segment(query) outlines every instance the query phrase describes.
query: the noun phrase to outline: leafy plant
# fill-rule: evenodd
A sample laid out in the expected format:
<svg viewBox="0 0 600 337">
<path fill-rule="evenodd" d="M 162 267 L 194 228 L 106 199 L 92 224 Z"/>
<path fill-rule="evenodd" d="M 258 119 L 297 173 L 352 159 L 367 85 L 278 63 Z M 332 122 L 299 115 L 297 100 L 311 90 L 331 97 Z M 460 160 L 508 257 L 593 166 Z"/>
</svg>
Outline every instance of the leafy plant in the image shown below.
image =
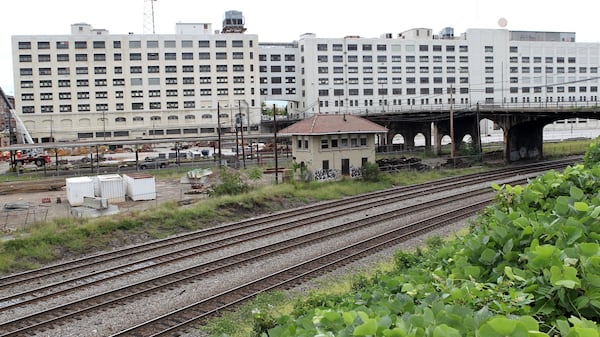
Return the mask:
<svg viewBox="0 0 600 337">
<path fill-rule="evenodd" d="M 376 163 L 366 162 L 361 168 L 361 175 L 364 180 L 369 181 L 376 182 L 380 180 L 380 177 L 381 173 L 379 167 Z"/>
<path fill-rule="evenodd" d="M 243 182 L 239 172 L 230 170 L 226 168 L 222 168 L 220 172 L 220 177 L 221 183 L 214 186 L 211 192 L 210 191 L 210 196 L 235 195 L 242 193 L 248 192 L 248 185 Z"/>
</svg>

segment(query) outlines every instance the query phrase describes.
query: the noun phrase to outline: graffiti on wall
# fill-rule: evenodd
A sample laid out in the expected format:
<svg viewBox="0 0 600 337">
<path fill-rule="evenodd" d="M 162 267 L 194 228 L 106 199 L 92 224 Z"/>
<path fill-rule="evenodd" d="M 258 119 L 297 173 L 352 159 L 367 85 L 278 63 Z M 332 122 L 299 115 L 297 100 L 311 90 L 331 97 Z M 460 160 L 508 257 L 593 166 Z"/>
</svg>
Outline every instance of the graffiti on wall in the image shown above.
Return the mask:
<svg viewBox="0 0 600 337">
<path fill-rule="evenodd" d="M 331 169 L 324 169 L 320 170 L 316 170 L 314 173 L 314 179 L 317 181 L 327 181 L 336 180 L 339 175 L 339 171 L 338 173 L 337 170 Z"/>
</svg>

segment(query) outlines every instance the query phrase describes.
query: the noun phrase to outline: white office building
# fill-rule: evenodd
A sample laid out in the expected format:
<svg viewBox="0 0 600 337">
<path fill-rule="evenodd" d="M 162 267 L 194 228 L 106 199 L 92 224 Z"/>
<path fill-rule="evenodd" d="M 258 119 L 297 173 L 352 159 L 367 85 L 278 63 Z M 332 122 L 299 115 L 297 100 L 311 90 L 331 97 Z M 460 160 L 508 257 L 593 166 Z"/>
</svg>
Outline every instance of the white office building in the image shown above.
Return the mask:
<svg viewBox="0 0 600 337">
<path fill-rule="evenodd" d="M 216 134 L 218 121 L 222 129 L 229 130 L 235 126 L 236 117 L 240 116 L 244 129 L 257 129 L 260 122 L 260 96 L 256 86 L 258 75 L 258 36 L 238 33 L 213 33 L 209 24 L 176 24 L 177 35 L 111 35 L 105 30 L 93 29 L 89 24 L 73 24 L 71 35 L 49 36 L 14 36 L 12 40 L 14 52 L 15 96 L 17 112 L 36 141 L 111 140 L 157 137 L 171 138 L 211 136 Z"/>
<path fill-rule="evenodd" d="M 494 105 L 503 107 L 584 106 L 598 104 L 600 43 L 575 43 L 575 32 L 529 32 L 500 29 L 470 29 L 457 37 L 450 27 L 435 35 L 429 28 L 417 28 L 397 34 L 383 34 L 377 38 L 350 36 L 339 38 L 321 38 L 309 33 L 290 43 L 259 43 L 258 36 L 244 34 L 243 18 L 227 22 L 221 32 L 213 32 L 210 23 L 178 24 L 174 35 L 111 35 L 105 30 L 97 30 L 86 24 L 73 24 L 71 36 L 13 36 L 16 110 L 36 141 L 71 140 L 134 139 L 152 137 L 172 138 L 214 136 L 218 127 L 229 129 L 240 115 L 245 130 L 259 132 L 262 107 L 269 101 L 288 101 L 288 112 L 292 118 L 308 117 L 315 113 L 345 113 L 367 115 L 392 112 L 429 111 L 447 108 L 451 102 L 457 109 L 482 105 Z M 589 126 L 596 121 L 576 120 Z"/>
</svg>

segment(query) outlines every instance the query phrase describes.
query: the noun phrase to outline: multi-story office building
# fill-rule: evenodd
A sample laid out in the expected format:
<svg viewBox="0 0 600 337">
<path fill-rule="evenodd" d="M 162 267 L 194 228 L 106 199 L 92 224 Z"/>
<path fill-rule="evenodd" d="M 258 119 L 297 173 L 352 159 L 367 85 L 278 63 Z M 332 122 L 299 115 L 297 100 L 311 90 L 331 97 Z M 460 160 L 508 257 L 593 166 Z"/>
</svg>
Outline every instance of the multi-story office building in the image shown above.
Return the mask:
<svg viewBox="0 0 600 337">
<path fill-rule="evenodd" d="M 598 104 L 600 43 L 575 43 L 575 32 L 528 32 L 499 29 L 471 29 L 456 37 L 450 27 L 437 34 L 426 28 L 413 29 L 396 35 L 384 34 L 378 38 L 351 36 L 340 38 L 317 38 L 315 34 L 305 34 L 292 43 L 259 43 L 257 35 L 244 35 L 243 21 L 237 21 L 240 26 L 212 33 L 210 24 L 178 24 L 175 35 L 110 35 L 104 30 L 95 30 L 85 24 L 73 24 L 71 36 L 13 36 L 15 85 L 17 111 L 37 141 L 86 139 L 90 140 L 162 137 L 215 136 L 218 126 L 230 128 L 241 112 L 244 128 L 259 130 L 262 106 L 268 101 L 288 101 L 287 111 L 293 117 L 304 117 L 314 113 L 340 113 L 365 114 L 442 109 L 451 103 L 460 108 L 478 104 L 512 106 L 577 105 Z"/>
<path fill-rule="evenodd" d="M 260 122 L 260 96 L 255 83 L 258 76 L 258 39 L 256 35 L 249 35 L 234 31 L 223 33 L 212 33 L 210 24 L 177 24 L 175 35 L 111 35 L 105 30 L 93 29 L 89 24 L 73 24 L 71 35 L 51 36 L 13 36 L 15 84 L 17 108 L 26 127 L 37 141 L 59 140 L 111 140 L 156 137 L 195 137 L 216 134 L 219 121 L 221 128 L 229 130 L 241 114 L 243 128 L 256 128 Z"/>
<path fill-rule="evenodd" d="M 413 109 L 432 109 L 451 102 L 457 105 L 493 104 L 526 104 L 533 105 L 568 102 L 572 104 L 596 104 L 598 99 L 600 43 L 575 43 L 575 33 L 519 32 L 500 30 L 471 29 L 457 38 L 448 29 L 436 36 L 430 29 L 415 29 L 400 34 L 396 37 L 386 34 L 380 38 L 364 38 L 353 36 L 342 38 L 318 38 L 313 34 L 303 35 L 299 41 L 298 85 L 299 110 L 319 111 L 323 113 L 366 113 L 388 111 L 405 111 Z M 270 59 L 278 58 L 271 53 Z"/>
</svg>

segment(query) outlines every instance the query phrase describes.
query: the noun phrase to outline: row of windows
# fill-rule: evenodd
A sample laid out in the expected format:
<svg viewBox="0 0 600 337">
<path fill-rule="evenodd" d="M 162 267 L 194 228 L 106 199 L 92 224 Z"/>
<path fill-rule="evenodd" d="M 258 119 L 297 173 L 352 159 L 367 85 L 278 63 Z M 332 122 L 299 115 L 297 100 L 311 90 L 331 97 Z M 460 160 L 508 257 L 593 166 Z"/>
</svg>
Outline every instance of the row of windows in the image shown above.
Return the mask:
<svg viewBox="0 0 600 337">
<path fill-rule="evenodd" d="M 545 57 L 544 60 L 545 63 L 554 63 L 555 60 L 557 64 L 558 63 L 565 63 L 565 58 L 569 64 L 570 62 L 571 64 L 576 63 L 576 57 L 555 57 L 557 58 L 551 57 Z M 533 58 L 533 63 L 542 63 L 542 57 L 538 56 L 532 58 L 528 56 L 522 56 L 521 58 L 521 62 L 524 63 L 529 63 Z M 519 59 L 519 57 L 515 56 L 511 56 L 509 60 L 510 60 L 510 63 L 518 63 Z"/>
<path fill-rule="evenodd" d="M 90 99 L 90 92 L 81 91 L 76 93 L 77 100 L 83 100 Z M 61 100 L 71 100 L 73 95 L 69 92 L 62 92 L 57 96 Z M 196 91 L 193 89 L 183 89 L 183 97 L 192 97 L 196 95 Z M 95 92 L 95 99 L 104 99 L 108 98 L 108 93 L 105 91 L 99 91 Z M 179 97 L 179 92 L 175 88 L 170 90 L 166 90 L 166 97 Z M 21 95 L 22 101 L 32 101 L 35 99 L 33 93 L 25 93 Z M 142 90 L 133 90 L 131 93 L 131 98 L 141 98 L 144 96 Z M 147 95 L 154 98 L 161 97 L 161 90 L 150 90 Z M 40 100 L 53 100 L 53 94 L 51 93 L 40 93 Z M 245 89 L 243 88 L 233 88 L 233 95 L 245 95 Z M 212 95 L 212 89 L 200 89 L 200 96 L 208 96 Z M 225 88 L 226 89 L 216 89 L 217 95 L 228 95 L 229 90 Z M 124 97 L 123 91 L 115 91 L 115 98 L 120 99 Z M 159 104 L 154 106 L 155 109 L 160 109 L 160 103 L 152 103 L 155 104 Z M 151 104 L 151 110 L 153 107 Z"/>
<path fill-rule="evenodd" d="M 213 53 L 207 52 L 199 52 L 197 58 L 199 60 L 209 60 L 213 59 L 220 60 L 226 60 L 230 58 L 234 60 L 244 59 L 244 52 L 233 52 L 229 53 L 223 52 L 217 52 Z M 51 62 L 52 58 L 51 54 L 37 54 L 37 62 Z M 24 63 L 28 63 L 33 61 L 33 56 L 29 54 L 19 54 L 19 62 Z M 103 53 L 96 53 L 90 56 L 97 62 L 107 61 L 107 55 Z M 129 61 L 143 61 L 142 53 L 128 53 Z M 69 62 L 71 57 L 70 54 L 56 54 L 56 61 L 61 62 Z M 160 60 L 160 53 L 147 53 L 145 61 L 153 61 Z M 194 53 L 190 52 L 183 52 L 179 55 L 181 60 L 194 60 Z M 88 54 L 75 54 L 75 61 L 82 62 L 88 61 Z M 177 60 L 177 53 L 164 53 L 164 60 Z M 113 53 L 113 61 L 122 61 L 123 58 L 121 53 Z M 253 59 L 253 52 L 248 52 L 248 59 Z"/>
<path fill-rule="evenodd" d="M 321 138 L 321 149 L 330 149 L 328 148 L 335 149 L 340 147 L 342 148 L 353 147 L 351 148 L 362 147 L 367 146 L 367 137 L 355 138 L 343 138 L 339 139 L 335 138 L 330 139 L 329 137 Z M 297 148 L 302 149 L 308 149 L 308 140 L 301 141 L 303 140 L 297 140 Z"/>
<path fill-rule="evenodd" d="M 153 77 L 151 78 L 147 78 L 147 85 L 160 85 L 164 84 L 169 85 L 177 85 L 180 80 L 176 77 L 166 77 L 162 82 L 160 77 Z M 104 87 L 108 85 L 108 79 L 96 79 L 92 81 L 85 79 L 80 79 L 75 81 L 76 87 L 89 87 L 91 82 L 93 83 L 95 87 Z M 53 80 L 39 80 L 39 88 L 48 88 L 53 86 Z M 143 86 L 143 78 L 130 78 L 129 81 L 131 86 Z M 185 85 L 191 85 L 196 83 L 194 77 L 181 77 L 181 83 Z M 34 82 L 32 81 L 24 80 L 20 82 L 20 88 L 34 88 Z M 112 80 L 112 86 L 125 86 L 125 78 L 116 78 Z M 59 87 L 71 87 L 71 80 L 58 80 L 57 82 Z M 211 84 L 213 80 L 209 77 L 202 77 L 198 80 L 200 84 Z M 224 84 L 228 83 L 228 77 L 217 77 L 216 82 L 220 84 Z M 238 84 L 243 84 L 245 81 L 243 77 L 233 77 L 233 83 Z"/>
<path fill-rule="evenodd" d="M 271 54 L 270 57 L 270 61 L 278 62 L 282 60 L 282 55 L 278 54 Z M 283 56 L 283 60 L 288 61 L 292 61 L 292 62 L 296 60 L 296 58 L 294 54 L 286 54 Z M 264 62 L 268 61 L 267 60 L 267 55 L 265 54 L 260 54 L 259 57 L 259 61 Z"/>
<path fill-rule="evenodd" d="M 542 73 L 542 69 L 544 69 L 545 73 L 554 73 L 556 69 L 556 73 L 565 73 L 565 69 L 567 73 L 588 73 L 588 67 L 555 67 L 557 68 L 551 67 L 544 67 L 546 68 L 538 67 L 527 67 L 525 66 L 520 68 L 520 73 L 530 73 L 532 69 L 534 73 Z M 519 73 L 519 67 L 510 67 L 510 73 Z M 598 73 L 598 67 L 590 67 L 589 70 L 590 73 Z"/>
<path fill-rule="evenodd" d="M 88 49 L 88 41 L 55 41 L 55 49 L 69 49 L 71 43 L 75 49 Z M 174 40 L 163 40 L 163 48 L 194 48 L 194 40 L 182 40 L 178 41 Z M 228 40 L 217 40 L 213 41 L 209 40 L 200 40 L 196 42 L 198 48 L 210 48 L 214 47 L 219 48 L 228 48 Z M 111 41 L 103 41 L 94 41 L 90 44 L 93 49 L 105 49 Z M 18 41 L 18 49 L 23 50 L 27 50 L 32 49 L 32 42 L 28 41 Z M 130 48 L 142 48 L 142 40 L 130 40 L 126 42 Z M 159 48 L 160 44 L 158 40 L 148 40 L 144 42 L 146 48 Z M 47 41 L 37 41 L 37 49 L 51 49 L 51 42 Z M 244 40 L 230 40 L 230 47 L 237 48 L 244 48 Z M 122 47 L 122 41 L 114 40 L 112 43 L 112 48 L 119 49 Z M 248 47 L 253 48 L 253 40 L 248 40 Z"/>
<path fill-rule="evenodd" d="M 20 68 L 19 73 L 22 77 L 33 76 L 33 68 Z M 38 68 L 38 75 L 43 76 L 52 75 L 52 68 Z M 88 67 L 76 67 L 76 75 L 85 75 L 90 73 Z M 70 75 L 70 68 L 60 67 L 56 69 L 58 75 Z M 107 74 L 107 68 L 102 66 L 98 66 L 93 69 L 95 74 Z M 194 65 L 183 65 L 181 68 L 183 73 L 189 73 L 194 72 Z M 158 66 L 148 66 L 146 69 L 148 73 L 160 73 L 160 70 Z M 166 73 L 177 73 L 177 66 L 165 66 L 164 71 Z M 143 73 L 141 66 L 131 66 L 129 69 L 131 73 Z M 233 76 L 233 83 L 244 83 L 244 76 Z M 122 67 L 113 67 L 114 74 L 122 74 L 123 70 Z M 222 76 L 217 78 L 217 83 L 227 83 L 227 77 Z M 200 72 L 210 72 L 210 66 L 207 68 L 203 66 L 199 67 Z M 210 77 L 201 77 L 201 83 L 210 83 Z M 227 71 L 227 68 L 217 67 L 217 72 L 222 72 Z M 243 71 L 243 65 L 242 68 L 236 67 L 233 68 L 235 72 L 239 72 Z"/>
<path fill-rule="evenodd" d="M 77 112 L 87 112 L 91 111 L 91 104 L 76 104 Z M 54 112 L 54 105 L 41 105 L 39 110 L 43 113 L 50 113 Z M 74 107 L 68 103 L 64 105 L 59 105 L 59 112 L 72 112 Z M 22 107 L 22 113 L 27 114 L 35 113 L 35 107 L 27 105 Z M 166 102 L 166 109 L 179 109 L 180 107 L 179 102 Z M 108 111 L 109 109 L 108 104 L 95 104 L 95 111 Z M 131 110 L 144 110 L 144 103 L 131 103 Z M 161 109 L 161 102 L 150 102 L 148 108 L 152 110 L 157 109 Z M 183 108 L 195 108 L 197 104 L 193 101 L 185 101 L 183 104 Z M 123 103 L 118 103 L 114 106 L 116 111 L 124 111 L 125 107 Z"/>
<path fill-rule="evenodd" d="M 375 89 L 371 88 L 362 88 L 362 96 L 377 96 L 398 95 L 418 95 L 416 94 L 425 95 L 433 94 L 440 95 L 445 92 L 450 94 L 451 88 L 444 88 L 440 87 L 432 88 L 426 87 L 428 88 L 393 88 L 390 90 L 387 88 L 379 88 Z M 331 93 L 333 97 L 339 97 L 346 96 L 344 89 L 335 89 L 332 91 L 326 89 L 324 90 L 319 90 L 319 97 L 328 97 Z M 361 89 L 347 89 L 348 96 L 361 96 Z M 271 88 L 271 95 L 282 95 L 282 89 L 280 88 Z M 466 87 L 458 88 L 458 92 L 462 94 L 468 94 L 470 89 Z M 261 90 L 261 95 L 267 95 L 270 93 L 266 87 Z M 452 92 L 456 93 L 456 88 L 452 88 Z"/>
<path fill-rule="evenodd" d="M 404 100 L 400 99 L 378 99 L 378 106 L 384 107 L 389 106 L 399 106 L 403 104 L 403 101 L 407 105 L 416 105 L 419 103 L 422 105 L 429 105 L 430 103 L 437 104 L 445 104 L 443 98 L 435 98 L 431 101 L 427 96 L 418 100 L 415 98 L 408 98 Z M 447 104 L 455 104 L 460 101 L 460 104 L 468 104 L 469 100 L 467 97 L 461 97 L 459 101 L 455 98 L 447 98 Z M 351 100 L 347 100 L 349 107 L 361 107 L 359 100 L 355 99 L 354 100 L 350 99 Z M 365 99 L 362 107 L 368 107 L 377 106 L 373 103 L 377 102 L 372 99 Z M 329 107 L 329 101 L 325 100 L 320 100 L 320 107 Z M 344 107 L 344 100 L 338 100 L 334 102 L 336 107 Z"/>
<path fill-rule="evenodd" d="M 317 67 L 317 72 L 320 74 L 326 74 L 330 72 L 340 74 L 346 73 L 350 74 L 359 73 L 359 69 L 361 69 L 363 73 L 369 74 L 374 72 L 374 67 L 368 66 L 363 66 L 362 68 L 349 66 L 345 72 L 343 67 L 322 67 Z M 431 68 L 434 73 L 443 73 L 443 67 L 434 67 L 422 66 L 418 68 L 410 66 L 405 68 L 406 73 L 417 73 L 417 69 L 419 73 L 429 73 Z M 388 73 L 390 69 L 392 73 L 402 73 L 402 66 L 394 66 L 390 68 L 386 66 L 379 66 L 375 69 L 377 73 Z M 446 73 L 455 73 L 457 68 L 453 66 L 446 66 Z M 468 73 L 470 69 L 466 66 L 458 67 L 459 73 Z M 486 67 L 486 72 L 493 72 L 493 67 Z"/>
<path fill-rule="evenodd" d="M 153 129 L 147 131 L 149 135 L 169 135 L 192 134 L 212 134 L 216 133 L 215 128 L 185 128 L 183 129 Z M 116 137 L 129 137 L 129 131 L 116 131 L 112 132 L 104 131 L 99 131 L 97 132 L 82 132 L 78 133 L 78 139 L 93 139 L 95 134 L 95 138 Z"/>
<path fill-rule="evenodd" d="M 317 45 L 317 51 L 327 51 L 331 48 L 332 51 L 344 51 L 344 44 L 336 43 L 330 44 L 321 43 Z M 387 44 L 376 44 L 375 47 L 371 44 L 361 44 L 360 49 L 363 51 L 385 51 L 389 48 Z M 346 51 L 356 51 L 359 49 L 358 44 L 346 44 Z M 444 46 L 440 45 L 432 45 L 431 50 L 435 52 L 441 52 Z M 430 45 L 419 45 L 418 50 L 422 52 L 426 52 L 429 51 Z M 445 48 L 446 52 L 453 52 L 457 49 L 455 45 L 446 45 Z M 405 52 L 415 52 L 415 46 L 413 45 L 405 45 Z M 394 44 L 390 46 L 392 51 L 400 51 L 402 46 L 398 44 Z M 458 48 L 459 52 L 468 52 L 468 45 L 460 45 Z M 304 52 L 304 45 L 301 46 L 301 51 Z"/>
<path fill-rule="evenodd" d="M 430 57 L 427 55 L 423 55 L 418 57 L 419 62 L 426 63 L 432 61 L 435 63 L 440 63 L 444 60 L 441 55 Z M 330 60 L 334 63 L 341 63 L 345 62 L 343 55 L 333 55 Z M 317 55 L 317 63 L 326 63 L 330 61 L 329 55 Z M 376 55 L 376 63 L 388 63 L 388 55 Z M 362 55 L 362 63 L 373 63 L 374 60 L 372 55 Z M 416 63 L 417 57 L 413 55 L 405 55 L 405 63 Z M 398 55 L 393 55 L 389 58 L 392 63 L 397 63 L 402 62 L 402 56 Z M 347 55 L 347 62 L 354 63 L 359 61 L 358 55 Z M 457 58 L 451 54 L 446 57 L 446 63 L 455 63 Z M 468 63 L 468 56 L 459 56 L 459 62 L 464 63 Z M 493 62 L 493 57 L 486 57 L 486 62 Z"/>
<path fill-rule="evenodd" d="M 597 102 L 598 100 L 598 96 L 590 96 L 588 101 L 588 96 L 568 96 L 566 101 L 564 96 L 557 96 L 555 101 L 553 96 L 542 98 L 544 97 L 537 97 L 533 97 L 533 103 L 544 103 L 542 102 L 549 103 L 556 102 L 556 103 L 568 101 L 569 102 L 588 102 L 586 101 Z M 531 103 L 530 97 L 521 97 L 521 103 Z M 511 97 L 510 103 L 519 103 L 519 97 Z"/>
<path fill-rule="evenodd" d="M 555 87 L 551 86 L 547 86 L 545 91 L 548 93 L 562 93 L 566 92 L 573 93 L 577 92 L 584 93 L 589 91 L 590 92 L 598 92 L 598 86 L 589 86 L 591 87 L 581 86 L 578 87 L 574 86 L 567 86 L 569 87 L 561 86 L 557 86 Z M 510 87 L 510 93 L 519 93 L 519 91 L 522 93 L 541 93 L 544 87 Z"/>
</svg>

